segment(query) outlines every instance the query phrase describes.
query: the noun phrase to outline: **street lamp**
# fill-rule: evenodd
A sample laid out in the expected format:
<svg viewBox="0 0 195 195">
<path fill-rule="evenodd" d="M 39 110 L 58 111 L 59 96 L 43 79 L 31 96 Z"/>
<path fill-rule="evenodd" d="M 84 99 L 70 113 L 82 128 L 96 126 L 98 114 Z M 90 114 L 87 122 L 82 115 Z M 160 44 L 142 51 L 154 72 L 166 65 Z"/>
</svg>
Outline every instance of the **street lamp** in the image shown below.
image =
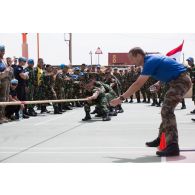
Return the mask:
<svg viewBox="0 0 195 195">
<path fill-rule="evenodd" d="M 69 47 L 69 62 L 72 67 L 72 33 L 69 33 L 69 39 L 66 39 L 65 35 L 66 37 L 66 33 L 64 33 L 64 41 L 68 43 Z"/>
<path fill-rule="evenodd" d="M 39 43 L 39 33 L 37 33 L 37 57 L 39 60 L 40 56 Z"/>
<path fill-rule="evenodd" d="M 99 63 L 99 55 L 104 53 L 102 51 L 100 48 L 101 47 L 98 47 L 95 53 L 96 54 L 98 55 L 98 65 Z"/>
<path fill-rule="evenodd" d="M 89 53 L 91 60 L 91 66 L 92 64 L 92 54 L 93 54 L 91 50 Z"/>
</svg>

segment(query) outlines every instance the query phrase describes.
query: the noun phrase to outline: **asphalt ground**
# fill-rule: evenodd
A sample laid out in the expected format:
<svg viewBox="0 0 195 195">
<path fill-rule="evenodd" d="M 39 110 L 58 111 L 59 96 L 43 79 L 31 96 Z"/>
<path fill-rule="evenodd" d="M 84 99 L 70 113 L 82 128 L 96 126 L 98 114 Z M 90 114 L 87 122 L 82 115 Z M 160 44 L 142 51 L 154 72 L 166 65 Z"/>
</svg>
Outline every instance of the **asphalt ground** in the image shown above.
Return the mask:
<svg viewBox="0 0 195 195">
<path fill-rule="evenodd" d="M 181 110 L 181 104 L 178 105 L 175 112 L 178 126 L 179 134 L 180 156 L 176 157 L 156 157 L 157 148 L 149 148 L 145 146 L 145 141 L 150 141 L 156 138 L 158 133 L 158 129 L 161 119 L 159 107 L 154 107 L 149 104 L 143 103 L 136 103 L 136 99 L 133 103 L 123 103 L 124 113 L 119 114 L 110 121 L 104 122 L 99 118 L 92 116 L 92 120 L 88 122 L 84 122 L 81 120 L 84 116 L 84 112 L 83 108 L 76 108 L 71 111 L 68 111 L 60 115 L 54 115 L 53 113 L 40 115 L 33 117 L 0 125 L 0 162 L 3 163 L 173 163 L 191 163 L 195 162 L 195 123 L 190 119 L 195 117 L 195 115 L 189 114 L 195 107 L 190 99 L 186 99 L 186 103 L 187 109 Z"/>
</svg>

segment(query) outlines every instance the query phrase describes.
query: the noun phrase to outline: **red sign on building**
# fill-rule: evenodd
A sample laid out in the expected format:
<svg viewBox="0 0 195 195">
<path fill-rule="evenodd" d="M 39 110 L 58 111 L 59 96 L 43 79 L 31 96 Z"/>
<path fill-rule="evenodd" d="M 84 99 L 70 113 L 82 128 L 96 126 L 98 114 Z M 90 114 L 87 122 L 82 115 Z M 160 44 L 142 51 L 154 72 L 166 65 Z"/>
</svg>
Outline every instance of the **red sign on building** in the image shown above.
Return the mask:
<svg viewBox="0 0 195 195">
<path fill-rule="evenodd" d="M 108 53 L 108 65 L 131 65 L 128 55 L 128 53 Z M 158 52 L 147 52 L 147 54 L 161 54 Z"/>
<path fill-rule="evenodd" d="M 128 56 L 128 53 L 108 53 L 108 65 L 129 65 L 130 63 Z"/>
</svg>

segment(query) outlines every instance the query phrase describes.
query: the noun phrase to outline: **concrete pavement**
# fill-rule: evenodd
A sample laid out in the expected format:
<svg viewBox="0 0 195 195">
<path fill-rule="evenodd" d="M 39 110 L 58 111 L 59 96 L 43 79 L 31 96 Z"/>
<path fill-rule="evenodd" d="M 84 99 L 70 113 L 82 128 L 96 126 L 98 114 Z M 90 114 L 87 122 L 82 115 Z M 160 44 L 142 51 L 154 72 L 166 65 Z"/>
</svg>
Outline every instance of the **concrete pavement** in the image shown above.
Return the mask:
<svg viewBox="0 0 195 195">
<path fill-rule="evenodd" d="M 160 108 L 151 106 L 145 103 L 138 104 L 134 99 L 134 104 L 126 103 L 122 104 L 125 112 L 116 117 L 112 117 L 112 121 L 104 122 L 99 118 L 94 118 L 89 122 L 80 121 L 84 116 L 83 108 L 77 108 L 71 111 L 68 111 L 61 115 L 46 114 L 18 121 L 0 125 L 0 162 L 5 163 L 92 163 L 166 163 L 195 162 L 195 122 L 191 121 L 194 116 L 189 113 L 195 108 L 191 99 L 186 99 L 187 110 L 180 110 L 181 104 L 176 108 L 176 115 L 178 123 L 179 135 L 179 141 L 181 152 L 179 157 L 160 158 L 155 155 L 156 148 L 149 148 L 145 147 L 145 142 L 153 140 L 158 135 L 158 128 L 161 119 L 160 114 Z"/>
</svg>

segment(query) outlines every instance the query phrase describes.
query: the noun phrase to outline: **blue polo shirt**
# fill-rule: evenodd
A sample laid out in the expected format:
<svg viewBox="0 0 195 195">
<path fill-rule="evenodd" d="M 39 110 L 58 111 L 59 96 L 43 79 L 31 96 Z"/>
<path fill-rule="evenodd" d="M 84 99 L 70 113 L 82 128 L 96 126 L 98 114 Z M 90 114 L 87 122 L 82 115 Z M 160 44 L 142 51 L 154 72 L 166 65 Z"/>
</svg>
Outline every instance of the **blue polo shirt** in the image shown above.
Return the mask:
<svg viewBox="0 0 195 195">
<path fill-rule="evenodd" d="M 187 70 L 185 66 L 183 64 L 179 63 L 173 59 L 170 58 L 165 56 L 157 55 L 146 55 L 144 59 L 144 64 L 143 69 L 141 75 L 144 75 L 151 76 L 157 80 L 164 82 L 168 82 L 177 78 L 179 75 Z"/>
</svg>

